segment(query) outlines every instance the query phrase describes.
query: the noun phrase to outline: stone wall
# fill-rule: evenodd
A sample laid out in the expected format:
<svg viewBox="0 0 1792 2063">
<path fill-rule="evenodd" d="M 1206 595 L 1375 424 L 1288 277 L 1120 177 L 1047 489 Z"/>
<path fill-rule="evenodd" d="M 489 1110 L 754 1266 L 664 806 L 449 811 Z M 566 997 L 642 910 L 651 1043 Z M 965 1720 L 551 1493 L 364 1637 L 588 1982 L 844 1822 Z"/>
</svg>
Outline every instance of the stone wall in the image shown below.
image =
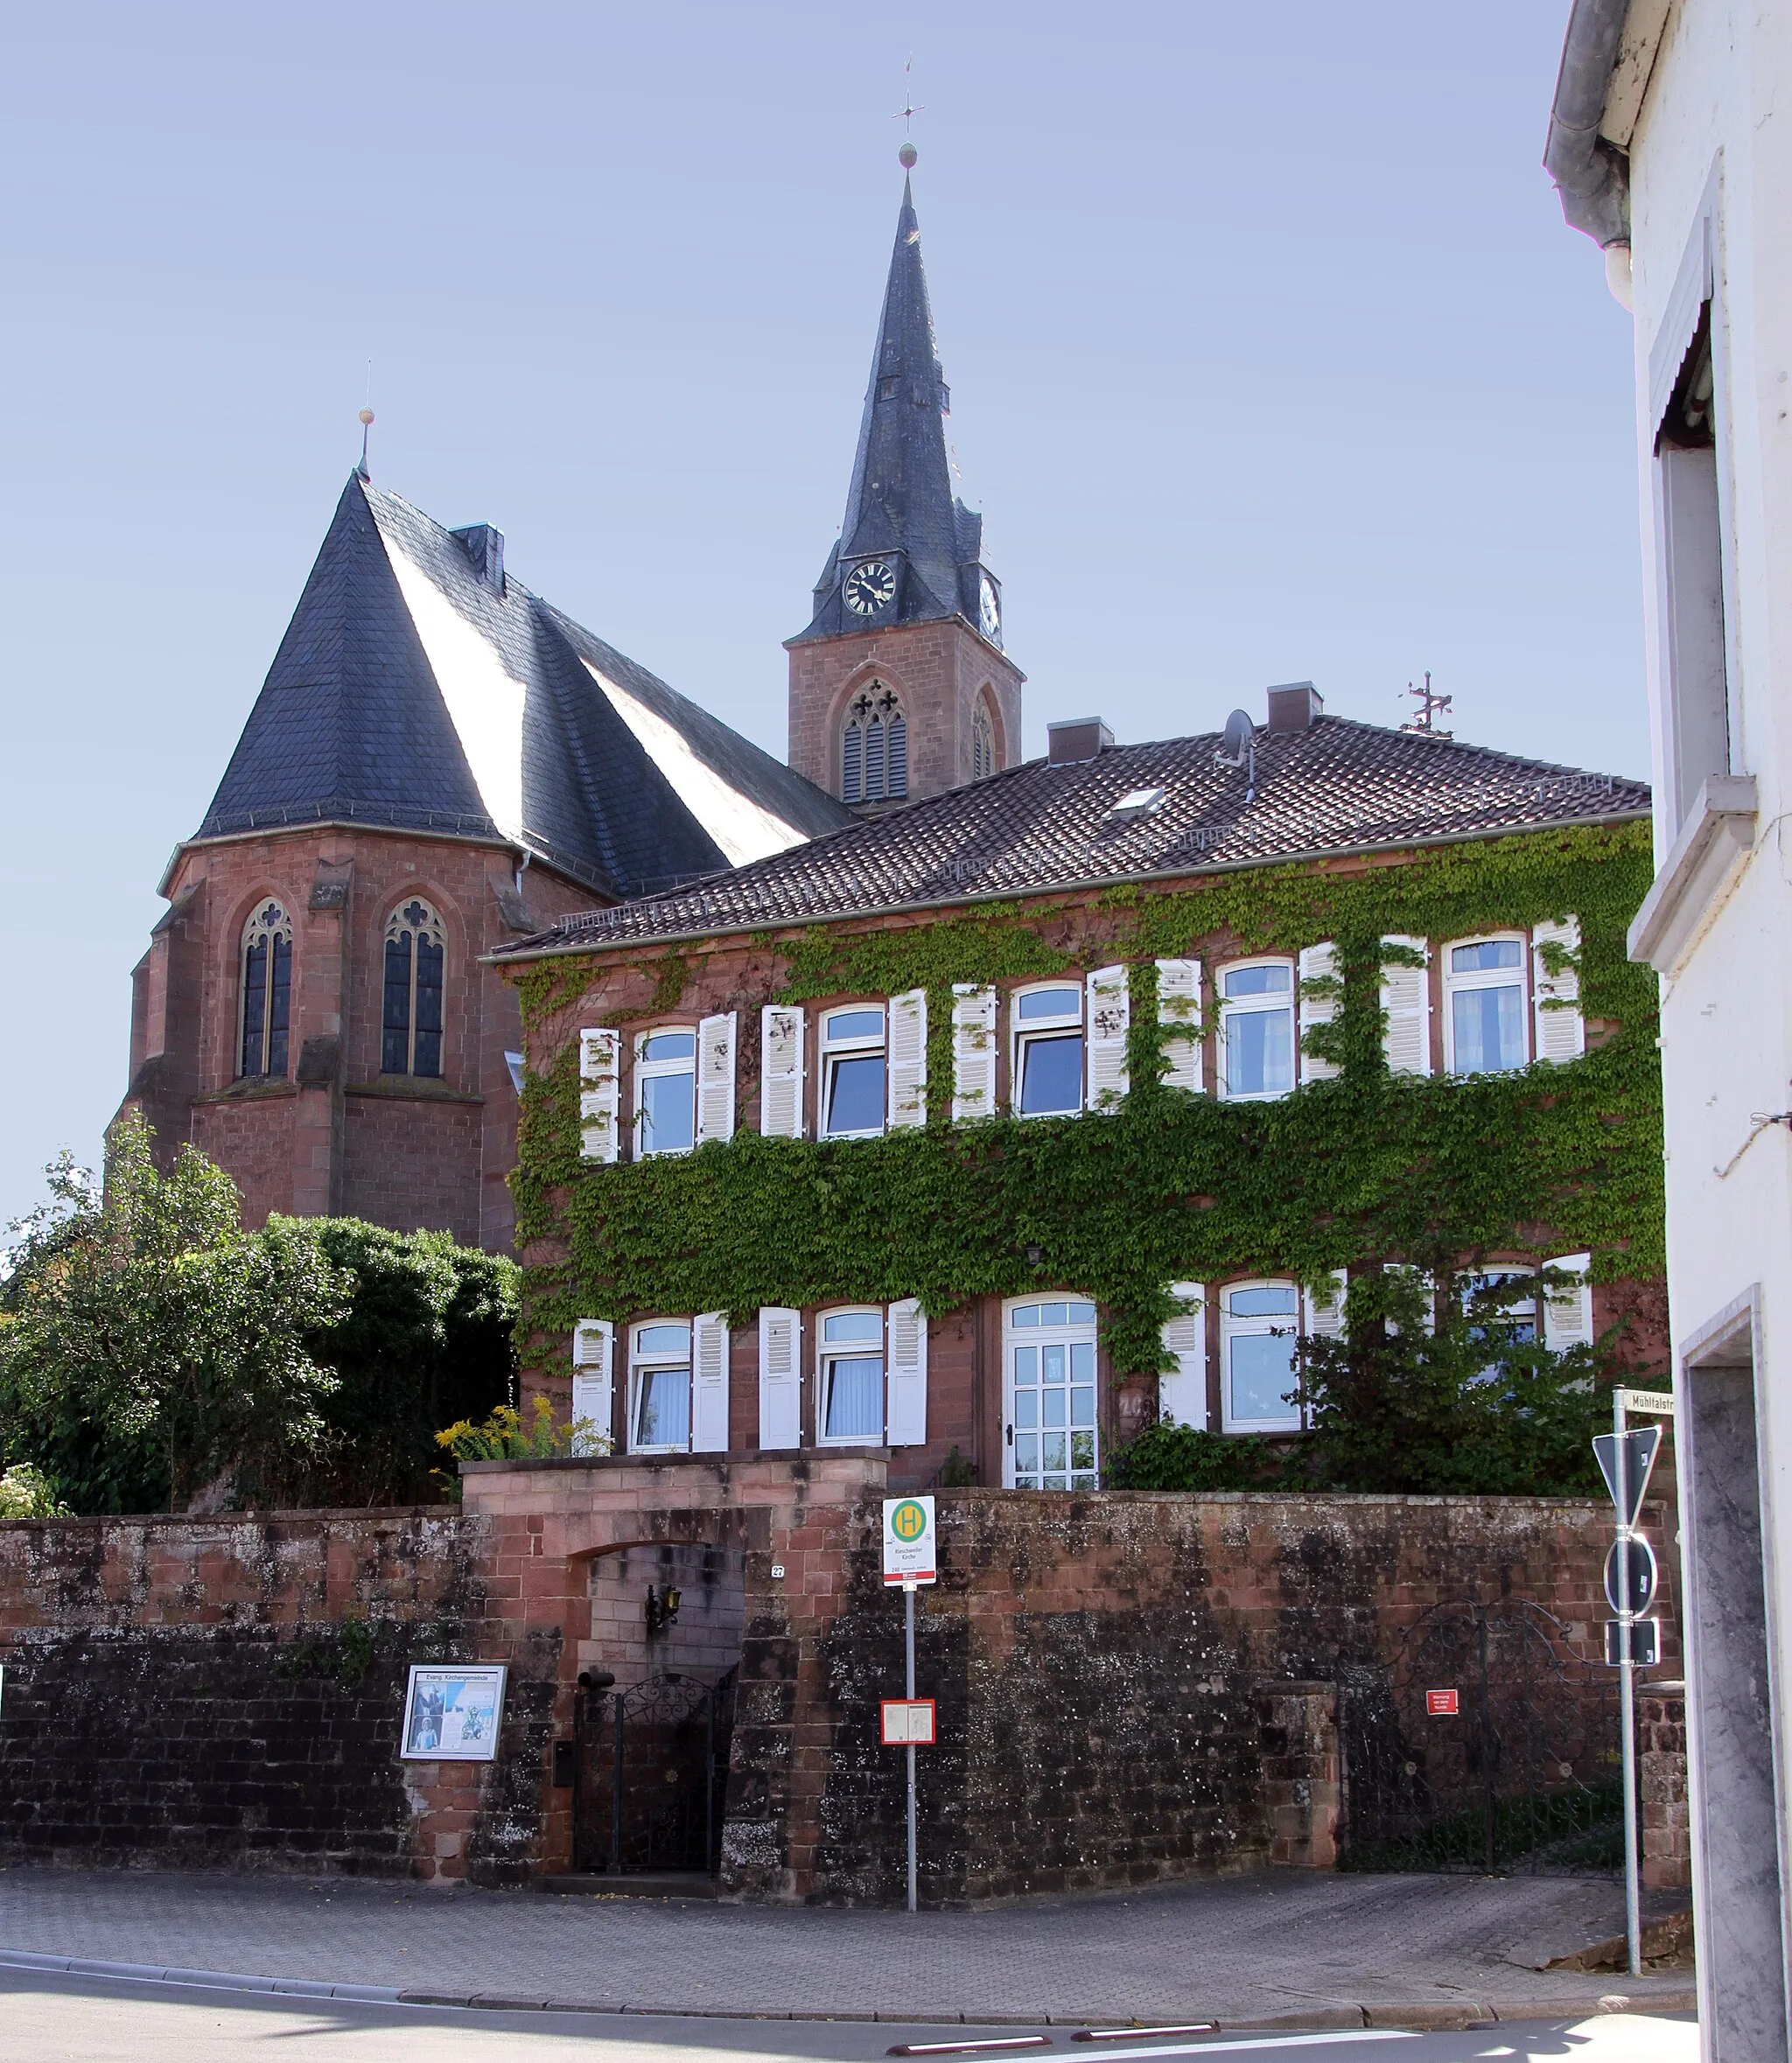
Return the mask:
<svg viewBox="0 0 1792 2063">
<path fill-rule="evenodd" d="M 739 1668 L 723 1838 L 724 1887 L 738 1897 L 891 1904 L 902 1895 L 904 1758 L 879 1742 L 878 1703 L 902 1689 L 902 1595 L 880 1581 L 882 1454 L 867 1452 L 467 1465 L 462 1510 L 0 1524 L 0 1858 L 366 1870 L 504 1884 L 571 1867 L 575 1794 L 563 1776 L 581 1713 L 602 1724 L 603 1700 L 578 1693 L 579 1672 L 607 1671 L 625 1685 L 675 1671 L 706 1682 Z M 938 1701 L 940 1746 L 920 1755 L 921 1895 L 928 1903 L 1130 1885 L 1271 1863 L 1326 1867 L 1337 1857 L 1345 1790 L 1337 1686 L 1386 1667 L 1405 1628 L 1434 1605 L 1530 1598 L 1558 1618 L 1573 1652 L 1597 1654 L 1609 1507 L 1597 1501 L 1108 1493 L 1080 1497 L 972 1490 L 940 1493 L 940 1581 L 918 1599 L 917 1689 Z M 490 1766 L 397 1760 L 407 1664 L 452 1659 L 507 1661 L 512 1671 L 498 1761 Z M 1650 1795 L 1672 1789 L 1675 1709 L 1648 1707 Z M 1643 1521 L 1662 1554 L 1667 1671 L 1677 1668 L 1671 1539 L 1652 1502 Z M 681 1591 L 678 1622 L 648 1633 L 645 1596 Z"/>
<path fill-rule="evenodd" d="M 132 1865 L 335 1868 L 374 1874 L 467 1873 L 497 1883 L 524 1877 L 540 1831 L 541 1781 L 559 1640 L 550 1626 L 513 1640 L 486 1594 L 490 1528 L 457 1513 L 296 1514 L 266 1518 L 77 1520 L 0 1524 L 0 1864 L 32 1860 Z M 492 1768 L 399 1762 L 399 1732 L 409 1663 L 474 1657 L 512 1663 L 500 1759 Z"/>
</svg>

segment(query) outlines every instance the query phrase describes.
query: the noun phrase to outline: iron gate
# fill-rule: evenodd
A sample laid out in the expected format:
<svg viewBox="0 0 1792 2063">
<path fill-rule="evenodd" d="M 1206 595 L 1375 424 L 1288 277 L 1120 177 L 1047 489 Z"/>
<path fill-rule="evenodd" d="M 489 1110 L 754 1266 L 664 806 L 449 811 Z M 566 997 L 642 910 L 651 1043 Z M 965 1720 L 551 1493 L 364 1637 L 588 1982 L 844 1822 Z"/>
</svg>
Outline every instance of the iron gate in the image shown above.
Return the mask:
<svg viewBox="0 0 1792 2063">
<path fill-rule="evenodd" d="M 1618 1696 L 1612 1673 L 1584 1661 L 1569 1646 L 1564 1624 L 1531 1600 L 1510 1599 L 1491 1605 L 1466 1600 L 1434 1606 L 1405 1630 L 1390 1668 L 1355 1673 L 1340 1686 L 1340 1712 L 1346 1794 L 1342 1867 L 1357 1870 L 1598 1874 L 1622 1867 L 1622 1799 Z"/>
<path fill-rule="evenodd" d="M 669 1672 L 641 1684 L 580 1694 L 574 1806 L 576 1870 L 714 1871 L 718 1865 L 737 1672 L 731 1669 L 713 1685 Z"/>
</svg>

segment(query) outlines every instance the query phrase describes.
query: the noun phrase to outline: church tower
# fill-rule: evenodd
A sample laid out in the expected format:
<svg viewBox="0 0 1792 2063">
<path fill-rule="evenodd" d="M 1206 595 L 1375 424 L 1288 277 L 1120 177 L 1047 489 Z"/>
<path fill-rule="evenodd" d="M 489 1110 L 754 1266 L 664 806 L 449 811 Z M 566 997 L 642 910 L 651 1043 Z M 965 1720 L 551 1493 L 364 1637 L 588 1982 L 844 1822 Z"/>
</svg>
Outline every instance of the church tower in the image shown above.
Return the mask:
<svg viewBox="0 0 1792 2063">
<path fill-rule="evenodd" d="M 906 178 L 843 526 L 815 590 L 812 622 L 786 646 L 790 655 L 788 760 L 792 768 L 859 813 L 873 815 L 980 778 L 1019 762 L 1022 675 L 1004 654 L 1000 585 L 982 561 L 982 518 L 954 496 L 945 429 L 950 398 L 936 349 L 911 187 Z"/>
</svg>

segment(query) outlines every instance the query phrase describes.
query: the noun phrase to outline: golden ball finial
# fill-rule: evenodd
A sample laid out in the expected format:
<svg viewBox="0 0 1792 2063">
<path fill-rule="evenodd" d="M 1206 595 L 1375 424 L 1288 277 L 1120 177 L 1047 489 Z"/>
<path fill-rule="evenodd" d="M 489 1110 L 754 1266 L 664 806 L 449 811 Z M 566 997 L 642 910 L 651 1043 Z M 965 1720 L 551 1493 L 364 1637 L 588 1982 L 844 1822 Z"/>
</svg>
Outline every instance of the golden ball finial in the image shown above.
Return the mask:
<svg viewBox="0 0 1792 2063">
<path fill-rule="evenodd" d="M 905 170 L 912 170 L 918 161 L 918 152 L 914 145 L 910 142 L 905 141 L 899 149 L 899 161 Z"/>
<path fill-rule="evenodd" d="M 358 419 L 364 426 L 371 424 L 374 419 L 374 411 L 369 408 L 364 408 L 358 413 Z"/>
</svg>

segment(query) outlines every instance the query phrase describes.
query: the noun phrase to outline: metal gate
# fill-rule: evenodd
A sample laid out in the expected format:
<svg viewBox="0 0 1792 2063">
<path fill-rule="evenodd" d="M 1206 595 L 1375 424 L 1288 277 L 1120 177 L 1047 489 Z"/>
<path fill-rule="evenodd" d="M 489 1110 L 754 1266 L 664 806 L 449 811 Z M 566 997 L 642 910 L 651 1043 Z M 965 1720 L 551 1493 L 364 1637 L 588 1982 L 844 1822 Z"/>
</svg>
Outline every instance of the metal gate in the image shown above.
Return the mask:
<svg viewBox="0 0 1792 2063">
<path fill-rule="evenodd" d="M 640 1684 L 581 1694 L 577 1724 L 574 1867 L 579 1871 L 713 1872 L 718 1865 L 737 1672 L 732 1669 L 713 1684 L 669 1673 Z"/>
<path fill-rule="evenodd" d="M 1622 1867 L 1622 1791 L 1618 1697 L 1611 1673 L 1574 1654 L 1563 1623 L 1531 1600 L 1510 1599 L 1490 1605 L 1467 1600 L 1434 1606 L 1405 1630 L 1390 1668 L 1354 1673 L 1340 1685 L 1340 1714 L 1346 1796 L 1341 1867 L 1364 1871 L 1601 1874 Z"/>
</svg>

